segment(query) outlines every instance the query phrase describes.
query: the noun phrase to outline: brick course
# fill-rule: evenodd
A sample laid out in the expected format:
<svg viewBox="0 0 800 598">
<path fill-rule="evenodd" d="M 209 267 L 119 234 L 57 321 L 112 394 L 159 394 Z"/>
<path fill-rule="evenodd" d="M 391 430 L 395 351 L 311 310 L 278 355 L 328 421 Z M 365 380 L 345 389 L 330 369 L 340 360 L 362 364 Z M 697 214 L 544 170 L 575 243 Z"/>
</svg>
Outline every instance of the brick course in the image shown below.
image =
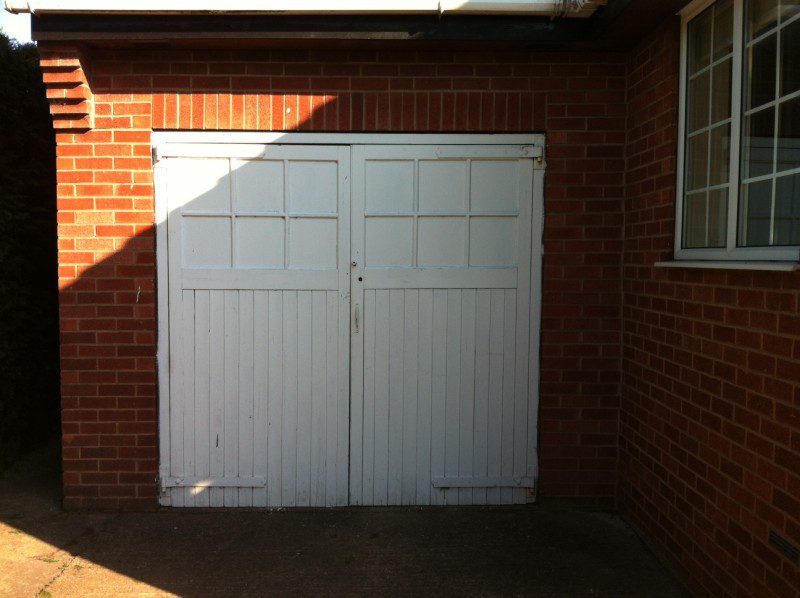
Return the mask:
<svg viewBox="0 0 800 598">
<path fill-rule="evenodd" d="M 679 27 L 676 18 L 644 42 L 629 56 L 629 109 L 625 219 L 623 347 L 619 503 L 623 513 L 698 595 L 795 596 L 800 585 L 800 569 L 767 544 L 771 528 L 800 546 L 800 274 L 722 270 L 654 269 L 654 262 L 671 258 L 674 236 L 679 55 Z"/>
<path fill-rule="evenodd" d="M 146 508 L 155 506 L 157 459 L 157 410 L 155 362 L 154 215 L 150 137 L 151 130 L 368 131 L 463 132 L 475 131 L 546 132 L 548 136 L 540 434 L 541 495 L 611 506 L 615 489 L 619 392 L 621 247 L 625 122 L 625 57 L 619 54 L 511 53 L 465 51 L 223 50 L 116 51 L 95 49 L 79 58 L 93 96 L 94 122 L 73 122 L 74 129 L 58 134 L 58 178 L 65 504 L 71 508 Z M 77 51 L 41 45 L 47 59 L 77 57 Z"/>
</svg>

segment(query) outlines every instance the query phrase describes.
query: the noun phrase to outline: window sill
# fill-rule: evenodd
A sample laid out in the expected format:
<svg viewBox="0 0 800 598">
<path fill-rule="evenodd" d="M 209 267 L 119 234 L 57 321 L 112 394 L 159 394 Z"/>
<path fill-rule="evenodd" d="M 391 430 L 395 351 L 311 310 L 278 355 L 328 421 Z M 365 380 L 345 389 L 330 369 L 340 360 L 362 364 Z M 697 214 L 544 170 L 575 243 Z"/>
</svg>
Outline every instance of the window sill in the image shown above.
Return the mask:
<svg viewBox="0 0 800 598">
<path fill-rule="evenodd" d="M 800 270 L 800 263 L 796 262 L 760 261 L 737 261 L 715 260 L 698 260 L 676 259 L 677 260 L 655 262 L 654 266 L 658 268 L 682 268 L 705 269 L 747 270 L 764 271 L 775 271 L 788 272 Z"/>
</svg>

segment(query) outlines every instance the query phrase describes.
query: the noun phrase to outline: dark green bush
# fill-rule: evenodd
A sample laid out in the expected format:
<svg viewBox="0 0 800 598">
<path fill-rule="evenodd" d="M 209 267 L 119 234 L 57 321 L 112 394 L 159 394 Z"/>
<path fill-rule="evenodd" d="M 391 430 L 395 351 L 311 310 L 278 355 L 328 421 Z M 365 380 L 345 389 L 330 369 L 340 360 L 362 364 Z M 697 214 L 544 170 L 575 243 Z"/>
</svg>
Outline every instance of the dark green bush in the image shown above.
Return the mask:
<svg viewBox="0 0 800 598">
<path fill-rule="evenodd" d="M 38 53 L 35 44 L 17 44 L 0 32 L 0 470 L 24 451 L 52 437 L 59 430 L 57 270 L 56 261 L 56 191 L 54 134 L 38 61 Z"/>
</svg>

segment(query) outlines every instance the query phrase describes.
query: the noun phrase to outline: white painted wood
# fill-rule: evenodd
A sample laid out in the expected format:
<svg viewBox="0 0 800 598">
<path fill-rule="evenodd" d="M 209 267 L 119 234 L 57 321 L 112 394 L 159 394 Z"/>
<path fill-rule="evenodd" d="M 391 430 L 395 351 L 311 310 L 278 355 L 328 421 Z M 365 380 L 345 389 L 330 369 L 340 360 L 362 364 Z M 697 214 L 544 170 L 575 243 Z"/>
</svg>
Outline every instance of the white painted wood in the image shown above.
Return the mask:
<svg viewBox="0 0 800 598">
<path fill-rule="evenodd" d="M 260 270 L 253 270 L 191 269 L 183 268 L 180 285 L 184 289 L 198 290 L 203 289 L 240 290 L 255 290 L 259 289 L 304 291 L 313 290 L 325 290 L 334 291 L 338 290 L 339 276 L 336 270 L 323 271 L 283 270 L 270 271 Z"/>
<path fill-rule="evenodd" d="M 484 148 L 499 145 L 511 146 L 515 145 L 531 147 L 531 157 L 542 156 L 546 137 L 541 134 L 400 134 L 374 133 L 294 133 L 272 132 L 248 132 L 172 131 L 170 132 L 153 132 L 151 141 L 158 159 L 173 157 L 185 157 L 199 144 L 219 146 L 215 152 L 216 156 L 225 158 L 242 145 L 257 145 L 273 147 L 280 145 L 343 145 L 352 146 L 445 145 L 480 146 Z M 264 152 L 263 146 L 259 151 Z"/>
<path fill-rule="evenodd" d="M 159 228 L 159 276 L 166 279 L 168 312 L 159 316 L 160 333 L 169 338 L 167 357 L 159 356 L 160 380 L 168 379 L 166 414 L 162 408 L 162 503 L 178 506 L 299 506 L 521 503 L 528 498 L 527 479 L 536 477 L 536 417 L 543 172 L 531 158 L 541 154 L 528 136 L 460 136 L 375 136 L 354 147 L 307 145 L 309 136 L 292 137 L 284 146 L 250 136 L 244 144 L 212 138 L 166 136 L 161 142 L 157 200 L 166 226 Z"/>
<path fill-rule="evenodd" d="M 233 488 L 239 490 L 263 487 L 266 485 L 266 478 L 262 477 L 233 477 L 211 478 L 199 476 L 173 477 L 164 478 L 163 482 L 166 487 L 177 488 L 199 489 L 215 487 L 216 488 Z"/>
<path fill-rule="evenodd" d="M 169 460 L 161 470 L 164 502 L 177 506 L 334 506 L 347 504 L 347 459 L 349 408 L 349 147 L 267 147 L 265 161 L 233 159 L 237 152 L 215 159 L 175 157 L 160 163 L 166 203 L 165 223 L 169 260 L 167 276 L 169 319 L 169 407 L 167 432 L 161 437 Z"/>
<path fill-rule="evenodd" d="M 461 477 L 433 477 L 432 484 L 433 488 L 454 489 L 459 489 L 460 492 L 481 492 L 486 493 L 486 489 L 507 488 L 533 488 L 535 481 L 533 477 L 512 477 L 506 478 L 500 477 L 472 476 L 474 477 L 463 476 Z"/>
<path fill-rule="evenodd" d="M 541 169 L 534 170 L 533 151 L 508 148 L 416 146 L 356 146 L 353 150 L 352 249 L 352 317 L 359 315 L 359 327 L 352 340 L 351 503 L 364 505 L 525 503 L 536 472 L 535 436 L 538 377 L 530 360 L 538 357 L 538 301 L 541 272 Z M 391 186 L 379 176 L 392 177 Z"/>
<path fill-rule="evenodd" d="M 366 268 L 362 274 L 363 280 L 363 289 L 384 289 L 407 288 L 414 284 L 418 288 L 437 289 L 460 288 L 517 288 L 517 268 L 471 268 L 467 269 L 443 268 L 436 269 L 420 268 L 409 269 L 397 268 L 391 269 L 387 268 L 375 269 Z"/>
</svg>

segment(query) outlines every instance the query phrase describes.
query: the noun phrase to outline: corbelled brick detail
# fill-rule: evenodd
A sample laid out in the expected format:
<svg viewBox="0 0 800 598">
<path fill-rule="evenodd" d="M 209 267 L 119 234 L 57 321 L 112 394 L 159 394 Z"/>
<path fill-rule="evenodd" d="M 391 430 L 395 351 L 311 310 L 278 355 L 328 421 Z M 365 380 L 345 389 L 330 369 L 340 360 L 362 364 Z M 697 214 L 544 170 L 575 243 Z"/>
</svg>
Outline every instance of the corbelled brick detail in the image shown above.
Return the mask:
<svg viewBox="0 0 800 598">
<path fill-rule="evenodd" d="M 87 61 L 80 48 L 73 46 L 56 47 L 50 45 L 47 50 L 40 53 L 40 62 L 55 130 L 87 130 L 93 128 L 93 96 L 87 80 L 84 65 Z"/>
<path fill-rule="evenodd" d="M 655 262 L 672 258 L 674 230 L 679 74 L 679 27 L 676 18 L 632 52 L 629 65 L 629 108 L 624 273 L 623 373 L 620 444 L 620 510 L 698 595 L 725 596 L 796 596 L 800 585 L 800 568 L 768 544 L 769 532 L 773 529 L 800 547 L 800 274 L 737 271 L 653 268 Z"/>
</svg>

